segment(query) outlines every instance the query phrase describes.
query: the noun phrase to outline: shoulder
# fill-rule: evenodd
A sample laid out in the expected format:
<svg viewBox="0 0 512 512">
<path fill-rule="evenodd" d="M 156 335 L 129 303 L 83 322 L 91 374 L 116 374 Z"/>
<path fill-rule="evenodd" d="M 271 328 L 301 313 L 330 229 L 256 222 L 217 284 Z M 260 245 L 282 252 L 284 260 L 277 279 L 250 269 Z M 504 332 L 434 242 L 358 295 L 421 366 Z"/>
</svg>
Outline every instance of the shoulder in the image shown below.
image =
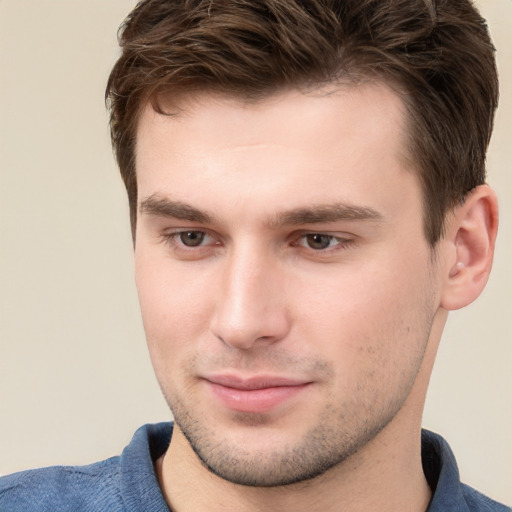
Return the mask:
<svg viewBox="0 0 512 512">
<path fill-rule="evenodd" d="M 422 430 L 422 459 L 424 474 L 434 494 L 433 495 L 427 512 L 443 512 L 447 511 L 470 512 L 512 512 L 511 508 L 495 501 L 461 482 L 455 457 L 448 443 L 440 436 L 428 431 Z"/>
<path fill-rule="evenodd" d="M 154 470 L 154 463 L 167 449 L 172 433 L 172 423 L 161 423 L 153 425 L 145 425 L 136 431 L 131 441 L 124 449 L 121 455 L 99 462 L 84 466 L 58 466 L 20 472 L 0 478 L 0 512 L 39 512 L 43 511 L 60 512 L 133 512 L 138 511 L 169 512 L 161 491 Z"/>
<path fill-rule="evenodd" d="M 86 503 L 88 510 L 122 510 L 121 499 L 119 493 L 119 481 L 120 473 L 119 456 L 86 466 L 57 466 L 20 472 L 0 478 L 0 509 L 4 512 L 22 511 L 26 512 L 46 510 L 65 511 L 81 511 Z"/>
<path fill-rule="evenodd" d="M 464 499 L 470 512 L 512 512 L 512 508 L 497 502 L 472 488 L 464 484 L 462 484 Z"/>
</svg>

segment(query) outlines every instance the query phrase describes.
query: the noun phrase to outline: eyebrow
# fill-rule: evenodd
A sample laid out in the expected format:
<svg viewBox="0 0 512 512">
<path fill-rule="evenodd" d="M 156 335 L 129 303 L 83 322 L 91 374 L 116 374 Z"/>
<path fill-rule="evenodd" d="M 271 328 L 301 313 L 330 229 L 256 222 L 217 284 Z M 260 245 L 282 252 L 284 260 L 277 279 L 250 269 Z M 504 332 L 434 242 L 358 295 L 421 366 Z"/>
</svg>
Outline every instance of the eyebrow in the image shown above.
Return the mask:
<svg viewBox="0 0 512 512">
<path fill-rule="evenodd" d="M 278 213 L 267 222 L 268 227 L 277 228 L 284 225 L 294 225 L 328 223 L 340 221 L 362 221 L 367 220 L 382 221 L 384 216 L 373 208 L 342 203 L 323 204 L 294 209 Z M 215 223 L 215 216 L 205 211 L 196 208 L 186 203 L 153 195 L 141 201 L 139 208 L 140 213 L 166 217 L 207 224 Z"/>
<path fill-rule="evenodd" d="M 175 201 L 153 195 L 141 201 L 139 208 L 139 212 L 157 216 L 169 217 L 181 220 L 203 223 L 213 223 L 214 217 L 210 214 L 200 210 L 180 201 Z"/>
<path fill-rule="evenodd" d="M 364 220 L 383 221 L 383 215 L 372 208 L 340 203 L 326 204 L 314 205 L 310 207 L 296 209 L 279 213 L 270 221 L 269 226 L 276 227 L 282 225 L 297 225 L 308 224 L 329 223 L 341 221 L 360 221 Z"/>
</svg>

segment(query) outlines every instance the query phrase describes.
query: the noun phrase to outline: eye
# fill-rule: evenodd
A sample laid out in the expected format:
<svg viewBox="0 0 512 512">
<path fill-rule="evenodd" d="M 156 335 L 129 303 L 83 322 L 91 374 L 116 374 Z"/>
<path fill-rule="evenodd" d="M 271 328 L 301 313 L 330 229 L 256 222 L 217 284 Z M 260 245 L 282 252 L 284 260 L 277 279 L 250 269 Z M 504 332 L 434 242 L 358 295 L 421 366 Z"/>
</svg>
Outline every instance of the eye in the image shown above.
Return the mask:
<svg viewBox="0 0 512 512">
<path fill-rule="evenodd" d="M 356 241 L 354 235 L 319 233 L 303 233 L 298 235 L 292 245 L 300 247 L 309 252 L 309 254 L 315 254 L 322 257 L 333 256 L 340 251 L 347 249 Z"/>
<path fill-rule="evenodd" d="M 176 250 L 184 250 L 198 248 L 207 246 L 216 245 L 215 239 L 205 231 L 193 229 L 183 230 L 184 229 L 162 234 L 162 240 Z"/>
<path fill-rule="evenodd" d="M 216 247 L 221 245 L 218 239 L 207 231 L 198 229 L 176 229 L 171 232 L 163 233 L 162 240 L 167 248 L 177 257 L 181 258 L 192 259 L 199 257 L 203 257 L 208 254 Z"/>
<path fill-rule="evenodd" d="M 176 234 L 182 244 L 188 247 L 196 247 L 200 246 L 203 242 L 205 238 L 205 233 L 202 231 L 184 231 Z"/>
<path fill-rule="evenodd" d="M 304 236 L 304 241 L 307 246 L 312 249 L 317 250 L 323 250 L 335 245 L 339 242 L 334 236 L 323 234 L 316 233 L 314 234 L 309 234 Z"/>
</svg>

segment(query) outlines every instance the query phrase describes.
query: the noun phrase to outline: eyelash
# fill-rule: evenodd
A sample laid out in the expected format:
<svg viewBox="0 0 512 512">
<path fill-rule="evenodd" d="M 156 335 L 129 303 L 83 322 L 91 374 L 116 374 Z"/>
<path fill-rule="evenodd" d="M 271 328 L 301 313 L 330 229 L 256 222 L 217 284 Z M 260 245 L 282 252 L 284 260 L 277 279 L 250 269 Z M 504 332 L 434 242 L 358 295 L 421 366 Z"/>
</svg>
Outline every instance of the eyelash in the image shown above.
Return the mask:
<svg viewBox="0 0 512 512">
<path fill-rule="evenodd" d="M 294 235 L 291 247 L 301 247 L 313 254 L 319 256 L 327 256 L 339 251 L 345 250 L 355 243 L 354 238 L 345 238 L 341 236 L 337 236 L 322 232 L 302 232 Z M 195 254 L 200 250 L 222 245 L 218 241 L 212 244 L 204 245 L 202 239 L 198 246 L 186 246 L 180 239 L 181 236 L 188 233 L 194 233 L 202 235 L 204 237 L 208 237 L 215 241 L 215 238 L 205 230 L 195 229 L 182 230 L 184 229 L 169 233 L 165 233 L 162 237 L 165 244 L 171 246 L 173 250 L 186 254 Z M 307 237 L 316 237 L 326 237 L 329 243 L 328 247 L 324 248 L 314 249 L 305 245 Z M 334 246 L 329 245 L 333 242 L 336 242 Z"/>
<path fill-rule="evenodd" d="M 346 238 L 325 233 L 319 232 L 309 232 L 307 233 L 302 233 L 292 245 L 297 246 L 301 246 L 314 252 L 315 253 L 329 253 L 330 251 L 334 251 L 346 249 L 349 246 L 354 242 L 353 238 Z M 315 237 L 326 238 L 329 245 L 325 248 L 321 248 L 313 249 L 312 247 L 301 244 L 300 242 L 303 241 L 307 244 L 306 240 L 311 237 Z M 336 242 L 334 246 L 330 245 L 332 242 Z"/>
<path fill-rule="evenodd" d="M 195 246 L 187 246 L 183 243 L 179 241 L 179 237 L 185 234 L 190 233 L 195 233 L 210 237 L 214 239 L 213 235 L 209 235 L 207 231 L 203 230 L 195 229 L 190 229 L 186 230 L 179 230 L 169 233 L 164 234 L 163 237 L 165 243 L 172 246 L 178 250 L 195 251 L 200 248 L 206 247 L 202 244 Z M 213 245 L 220 245 L 218 242 Z"/>
</svg>

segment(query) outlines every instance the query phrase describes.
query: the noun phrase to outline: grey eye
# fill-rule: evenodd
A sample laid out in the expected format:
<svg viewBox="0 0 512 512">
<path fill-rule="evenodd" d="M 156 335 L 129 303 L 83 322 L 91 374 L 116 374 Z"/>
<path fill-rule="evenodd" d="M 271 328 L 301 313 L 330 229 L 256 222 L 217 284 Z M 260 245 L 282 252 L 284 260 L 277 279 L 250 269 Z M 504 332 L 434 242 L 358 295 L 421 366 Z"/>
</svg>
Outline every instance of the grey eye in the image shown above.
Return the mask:
<svg viewBox="0 0 512 512">
<path fill-rule="evenodd" d="M 201 231 L 187 231 L 185 232 L 181 232 L 179 235 L 180 242 L 184 245 L 190 247 L 196 247 L 202 244 L 205 236 L 205 233 Z"/>
<path fill-rule="evenodd" d="M 312 249 L 319 250 L 325 249 L 329 247 L 332 241 L 333 236 L 322 234 L 311 234 L 306 236 L 306 242 L 308 246 Z"/>
</svg>

